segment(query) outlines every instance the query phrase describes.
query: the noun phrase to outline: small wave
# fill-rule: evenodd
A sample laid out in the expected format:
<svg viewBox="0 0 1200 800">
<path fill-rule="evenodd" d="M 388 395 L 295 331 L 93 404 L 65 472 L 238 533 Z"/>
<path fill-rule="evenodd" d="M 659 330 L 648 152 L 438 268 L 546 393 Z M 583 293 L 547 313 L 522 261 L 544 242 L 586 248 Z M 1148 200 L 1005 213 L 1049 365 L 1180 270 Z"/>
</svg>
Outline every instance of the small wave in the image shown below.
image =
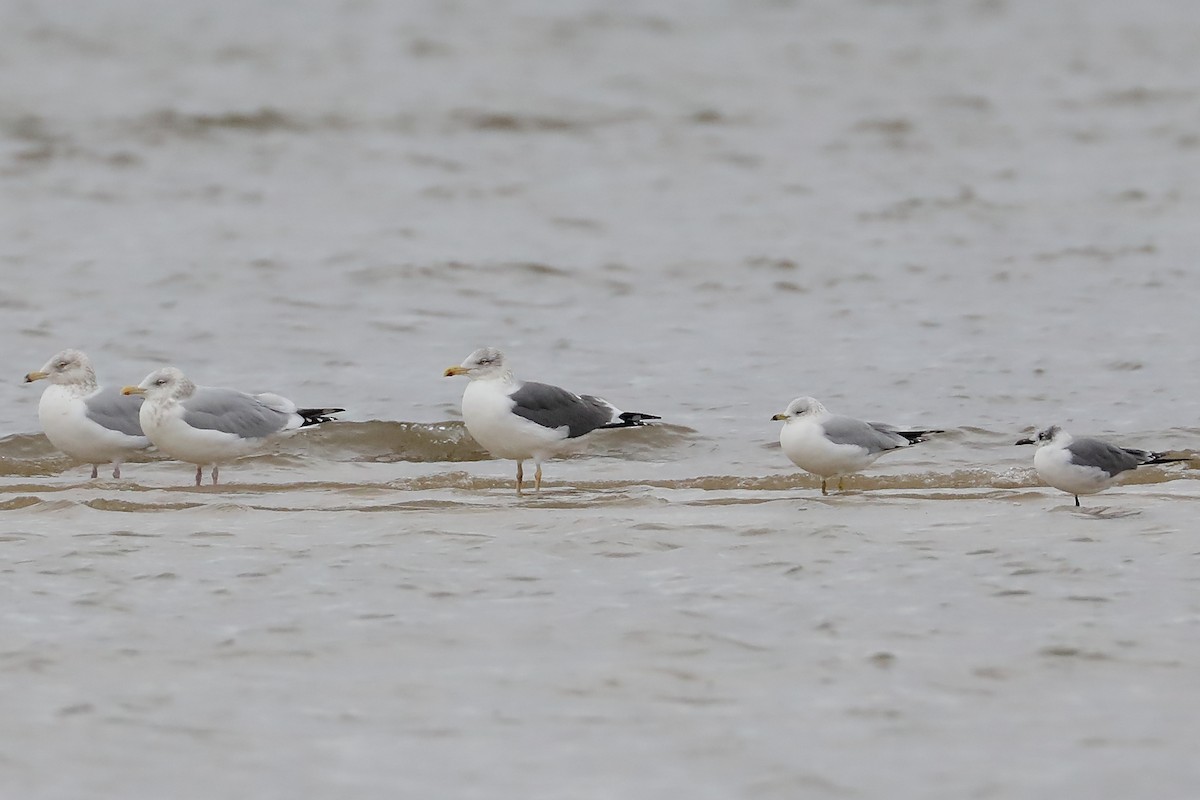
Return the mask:
<svg viewBox="0 0 1200 800">
<path fill-rule="evenodd" d="M 417 423 L 375 420 L 364 422 L 334 422 L 319 427 L 303 435 L 284 440 L 279 447 L 288 452 L 336 461 L 389 463 L 400 461 L 423 462 L 453 462 L 485 460 L 491 457 L 475 443 L 461 422 Z"/>
<path fill-rule="evenodd" d="M 353 117 L 333 113 L 307 114 L 293 112 L 270 106 L 198 113 L 169 108 L 162 108 L 131 119 L 125 124 L 135 132 L 153 140 L 168 137 L 196 138 L 216 133 L 239 133 L 255 135 L 275 133 L 303 135 L 315 132 L 345 131 L 363 128 L 394 131 L 411 131 L 422 120 L 412 115 Z M 572 117 L 507 110 L 460 108 L 449 112 L 438 121 L 444 126 L 488 133 L 525 134 L 586 132 L 601 127 L 627 123 L 642 119 L 638 113 L 625 113 Z M 40 139 L 44 138 L 44 128 L 39 118 L 31 117 L 16 128 L 17 132 L 30 131 Z"/>
<path fill-rule="evenodd" d="M 16 434 L 0 439 L 0 476 L 14 476 L 29 477 L 55 475 L 72 466 L 75 462 L 54 449 L 44 434 Z"/>
<path fill-rule="evenodd" d="M 503 110 L 492 110 L 473 108 L 461 108 L 450 113 L 451 123 L 458 127 L 485 132 L 516 133 L 566 133 L 585 132 L 599 127 L 629 122 L 640 118 L 635 114 L 613 114 L 589 118 L 559 116 Z"/>
<path fill-rule="evenodd" d="M 277 441 L 265 454 L 248 459 L 276 459 L 289 456 L 344 462 L 380 463 L 405 462 L 425 463 L 482 461 L 492 459 L 471 437 L 461 421 L 426 423 L 388 421 L 346 422 L 329 423 Z M 665 452 L 695 438 L 695 431 L 682 426 L 658 424 L 638 428 L 596 432 L 580 443 L 580 454 L 622 457 L 633 461 L 660 459 Z M 14 434 L 0 440 L 0 476 L 30 477 L 56 475 L 80 465 L 55 449 L 43 434 Z M 164 460 L 164 456 L 151 452 L 129 459 L 130 463 Z"/>
<path fill-rule="evenodd" d="M 418 423 L 375 420 L 366 422 L 333 422 L 282 441 L 276 452 L 346 462 L 384 463 L 401 462 L 428 463 L 437 462 L 466 462 L 492 460 L 491 456 L 474 441 L 461 421 Z M 688 427 L 668 424 L 655 424 L 637 428 L 595 432 L 579 444 L 580 450 L 572 455 L 621 457 L 630 460 L 661 459 L 664 452 L 693 440 L 697 433 Z"/>
<path fill-rule="evenodd" d="M 33 496 L 22 495 L 4 501 L 0 501 L 0 511 L 5 510 L 18 510 L 28 508 L 39 504 L 43 502 L 40 498 Z"/>
<path fill-rule="evenodd" d="M 306 481 L 279 483 L 225 483 L 218 487 L 182 485 L 169 487 L 170 491 L 187 494 L 276 494 L 303 491 L 360 492 L 464 490 L 469 491 L 499 490 L 510 492 L 514 486 L 510 474 L 476 475 L 456 470 L 382 481 L 341 482 L 337 481 Z M 1053 490 L 1043 484 L 1032 471 L 996 473 L 981 469 L 944 472 L 925 472 L 875 476 L 859 474 L 845 478 L 843 492 L 857 494 L 868 492 L 918 492 L 931 497 L 954 497 L 956 492 L 998 491 L 1006 496 L 1013 490 L 1034 489 Z M 648 489 L 713 492 L 820 493 L 820 480 L 805 473 L 761 477 L 713 475 L 668 479 L 545 480 L 542 487 L 549 492 L 576 491 L 601 493 Z M 16 497 L 0 501 L 0 509 L 25 507 L 43 501 L 31 494 L 45 492 L 68 494 L 82 486 L 115 489 L 125 492 L 160 492 L 163 486 L 143 485 L 135 481 L 110 482 L 81 481 L 79 485 L 67 486 L 30 482 L 0 488 L 0 494 L 11 493 Z M 1112 488 L 1117 493 L 1122 486 L 1167 484 L 1174 481 L 1199 479 L 1193 474 L 1145 469 Z M 141 502 L 123 500 L 110 506 L 141 507 Z M 832 483 L 829 496 L 836 496 L 839 492 Z"/>
<path fill-rule="evenodd" d="M 84 505 L 97 510 L 107 511 L 134 512 L 178 511 L 197 507 L 204 504 L 197 502 L 167 502 L 141 503 L 117 499 L 98 498 L 89 500 L 83 502 Z"/>
<path fill-rule="evenodd" d="M 1142 107 L 1154 105 L 1187 104 L 1194 103 L 1196 96 L 1195 91 L 1188 89 L 1153 89 L 1142 86 L 1135 86 L 1130 88 L 1103 92 L 1094 100 L 1092 104 L 1103 106 L 1123 106 Z"/>
<path fill-rule="evenodd" d="M 25 484 L 0 488 L 0 495 L 14 495 L 0 501 L 0 512 L 51 513 L 78 507 L 119 514 L 164 512 L 267 511 L 280 513 L 318 510 L 332 512 L 397 512 L 472 507 L 500 502 L 543 508 L 593 508 L 598 504 L 628 507 L 672 503 L 691 506 L 751 505 L 777 502 L 819 504 L 960 501 L 1046 502 L 1069 497 L 1041 484 L 1033 473 L 997 474 L 978 469 L 943 473 L 927 472 L 885 476 L 854 476 L 846 481 L 844 490 L 821 495 L 818 481 L 805 474 L 765 477 L 713 475 L 676 479 L 651 479 L 546 481 L 540 494 L 530 491 L 517 498 L 509 475 L 472 475 L 461 471 L 439 472 L 410 478 L 365 482 L 314 481 L 281 483 L 231 483 L 218 486 L 179 486 L 166 489 L 127 481 L 120 485 L 86 482 L 70 486 Z M 1136 484 L 1161 484 L 1195 477 L 1148 470 L 1137 476 Z M 1196 495 L 1186 492 L 1179 497 L 1192 500 Z M 1165 488 L 1159 496 L 1171 495 Z"/>
<path fill-rule="evenodd" d="M 198 136 L 219 130 L 226 130 L 262 133 L 277 131 L 297 132 L 319 127 L 313 120 L 307 120 L 270 107 L 262 107 L 251 111 L 230 111 L 222 113 L 190 113 L 169 109 L 153 112 L 141 118 L 136 126 L 144 132 L 188 136 Z M 321 120 L 321 128 L 336 125 L 336 119 Z"/>
</svg>

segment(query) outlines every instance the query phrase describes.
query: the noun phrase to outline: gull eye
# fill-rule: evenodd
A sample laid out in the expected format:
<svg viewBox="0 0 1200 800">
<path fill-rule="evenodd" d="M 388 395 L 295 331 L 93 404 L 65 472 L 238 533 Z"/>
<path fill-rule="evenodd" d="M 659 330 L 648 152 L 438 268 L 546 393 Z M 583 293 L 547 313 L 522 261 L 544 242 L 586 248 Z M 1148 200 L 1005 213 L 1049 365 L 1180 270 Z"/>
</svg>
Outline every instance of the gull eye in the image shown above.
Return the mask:
<svg viewBox="0 0 1200 800">
<path fill-rule="evenodd" d="M 65 369 L 69 366 L 69 362 L 64 360 L 57 363 L 55 368 L 61 369 Z"/>
<path fill-rule="evenodd" d="M 164 378 L 160 378 L 155 381 L 155 385 L 160 386 L 165 385 L 168 381 Z"/>
<path fill-rule="evenodd" d="M 481 366 L 491 365 L 495 360 L 491 358 L 480 358 L 476 363 Z"/>
</svg>

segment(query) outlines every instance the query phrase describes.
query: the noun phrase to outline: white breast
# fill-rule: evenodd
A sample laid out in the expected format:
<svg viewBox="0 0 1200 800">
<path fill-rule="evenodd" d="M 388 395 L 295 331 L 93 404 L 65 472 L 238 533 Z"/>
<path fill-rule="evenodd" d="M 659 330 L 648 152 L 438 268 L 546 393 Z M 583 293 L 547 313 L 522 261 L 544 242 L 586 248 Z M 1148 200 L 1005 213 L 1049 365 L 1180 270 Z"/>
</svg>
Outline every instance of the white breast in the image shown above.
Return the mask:
<svg viewBox="0 0 1200 800">
<path fill-rule="evenodd" d="M 87 417 L 84 399 L 87 395 L 62 385 L 50 385 L 44 391 L 39 402 L 38 410 L 39 420 L 47 437 L 56 448 L 73 458 L 86 463 L 103 463 L 124 459 L 128 454 L 146 447 L 149 443 L 145 437 L 133 436 L 105 428 Z"/>
<path fill-rule="evenodd" d="M 1069 449 L 1050 444 L 1039 447 L 1034 456 L 1034 466 L 1040 477 L 1046 484 L 1065 492 L 1076 495 L 1094 494 L 1110 486 L 1114 479 L 1106 472 L 1098 468 L 1071 463 Z"/>
<path fill-rule="evenodd" d="M 514 403 L 507 393 L 516 387 L 505 382 L 489 380 L 473 380 L 466 386 L 462 402 L 463 419 L 468 431 L 483 448 L 496 457 L 520 460 L 531 458 L 547 458 L 562 451 L 568 433 L 565 428 L 550 429 L 511 413 Z"/>
<path fill-rule="evenodd" d="M 258 451 L 262 448 L 262 440 L 243 438 L 231 433 L 195 428 L 183 422 L 183 407 L 175 401 L 147 401 L 141 406 L 140 419 L 143 430 L 158 449 L 173 458 L 190 463 L 202 465 L 225 463 Z"/>
<path fill-rule="evenodd" d="M 784 452 L 792 462 L 806 471 L 826 478 L 853 473 L 864 469 L 875 461 L 879 454 L 870 454 L 863 448 L 855 445 L 837 444 L 826 439 L 818 421 L 811 419 L 794 419 L 785 423 L 780 432 L 780 444 Z"/>
</svg>

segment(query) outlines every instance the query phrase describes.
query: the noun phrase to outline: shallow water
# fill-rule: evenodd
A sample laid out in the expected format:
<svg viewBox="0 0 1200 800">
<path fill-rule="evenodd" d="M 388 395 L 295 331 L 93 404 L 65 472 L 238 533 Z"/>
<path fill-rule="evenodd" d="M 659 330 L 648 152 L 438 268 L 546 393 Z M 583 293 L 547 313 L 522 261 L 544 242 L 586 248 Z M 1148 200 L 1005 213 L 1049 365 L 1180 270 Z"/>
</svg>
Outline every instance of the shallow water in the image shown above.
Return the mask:
<svg viewBox="0 0 1200 800">
<path fill-rule="evenodd" d="M 1196 464 L 1146 469 L 1083 505 L 1039 484 L 1017 439 L 1050 423 L 1147 449 L 1200 450 L 1200 271 L 1194 268 L 1200 43 L 1184 0 L 1072 2 L 554 3 L 169 3 L 148 17 L 140 3 L 10 4 L 0 18 L 0 307 L 8 382 L 0 384 L 0 543 L 6 588 L 0 668 L 9 688 L 0 765 L 6 787 L 24 797 L 245 796 L 661 797 L 671 791 L 706 797 L 1192 797 L 1200 786 L 1193 750 L 1200 648 L 1194 520 L 1200 493 Z M 87 350 L 105 382 L 130 383 L 171 362 L 202 383 L 280 392 L 306 405 L 345 405 L 344 417 L 221 470 L 224 486 L 194 488 L 191 467 L 151 457 L 125 467 L 123 480 L 90 480 L 37 433 L 37 392 L 19 379 L 66 345 Z M 606 396 L 623 407 L 663 415 L 663 426 L 598 434 L 584 453 L 548 464 L 543 494 L 515 498 L 512 463 L 487 459 L 457 421 L 462 382 L 440 374 L 483 343 L 503 347 L 520 375 Z M 780 454 L 770 416 L 804 393 L 841 413 L 948 433 L 881 461 L 830 498 Z"/>
</svg>

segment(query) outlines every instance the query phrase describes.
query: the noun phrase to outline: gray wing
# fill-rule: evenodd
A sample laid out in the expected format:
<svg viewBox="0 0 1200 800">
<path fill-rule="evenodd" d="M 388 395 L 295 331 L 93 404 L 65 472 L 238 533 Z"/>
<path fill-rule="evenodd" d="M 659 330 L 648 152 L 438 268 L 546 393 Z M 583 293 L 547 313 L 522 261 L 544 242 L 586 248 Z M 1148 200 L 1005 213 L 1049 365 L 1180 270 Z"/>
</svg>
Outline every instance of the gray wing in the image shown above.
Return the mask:
<svg viewBox="0 0 1200 800">
<path fill-rule="evenodd" d="M 101 389 L 85 398 L 86 416 L 104 428 L 132 436 L 144 436 L 139 419 L 139 412 L 144 398 L 137 395 L 123 395 L 119 389 L 114 387 Z"/>
<path fill-rule="evenodd" d="M 886 428 L 848 417 L 836 416 L 823 420 L 822 425 L 826 438 L 837 444 L 847 444 L 859 446 L 873 454 L 894 449 L 908 445 L 909 441 L 901 435 Z"/>
<path fill-rule="evenodd" d="M 547 428 L 556 429 L 564 426 L 568 427 L 568 438 L 578 437 L 609 423 L 613 417 L 613 408 L 600 399 L 588 396 L 581 397 L 559 387 L 535 382 L 526 382 L 509 397 L 516 403 L 511 412 Z"/>
<path fill-rule="evenodd" d="M 1071 455 L 1071 462 L 1078 465 L 1097 467 L 1107 473 L 1110 477 L 1135 468 L 1145 461 L 1148 454 L 1142 451 L 1126 450 L 1098 439 L 1082 438 L 1073 440 L 1067 448 Z"/>
<path fill-rule="evenodd" d="M 194 428 L 220 431 L 237 435 L 243 438 L 260 438 L 280 431 L 287 425 L 290 415 L 269 407 L 254 397 L 232 389 L 212 388 L 197 388 L 192 396 L 183 401 L 183 421 Z"/>
</svg>

